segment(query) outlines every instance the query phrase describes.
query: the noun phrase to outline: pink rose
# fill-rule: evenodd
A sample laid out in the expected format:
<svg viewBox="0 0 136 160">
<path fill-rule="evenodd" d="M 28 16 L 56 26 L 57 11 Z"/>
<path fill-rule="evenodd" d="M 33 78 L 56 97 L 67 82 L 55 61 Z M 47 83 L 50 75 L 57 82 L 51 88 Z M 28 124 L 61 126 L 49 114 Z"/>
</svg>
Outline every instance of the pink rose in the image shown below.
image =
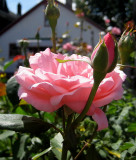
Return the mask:
<svg viewBox="0 0 136 160">
<path fill-rule="evenodd" d="M 110 23 L 110 19 L 105 19 L 105 23 L 108 24 Z"/>
<path fill-rule="evenodd" d="M 91 45 L 87 45 L 87 51 L 90 52 L 92 51 L 92 46 Z"/>
<path fill-rule="evenodd" d="M 72 45 L 72 44 L 68 42 L 69 43 L 65 43 L 63 46 L 63 49 L 68 51 L 72 51 L 76 49 L 76 47 Z"/>
<path fill-rule="evenodd" d="M 116 27 L 113 27 L 111 31 L 112 31 L 112 34 L 116 35 L 120 35 L 121 33 L 121 32 L 120 28 Z"/>
<path fill-rule="evenodd" d="M 21 100 L 23 99 L 34 106 L 36 109 L 48 112 L 53 112 L 61 107 L 65 104 L 74 111 L 78 113 L 81 113 L 86 103 L 93 85 L 93 70 L 89 64 L 85 62 L 79 61 L 71 61 L 64 63 L 58 63 L 56 59 L 78 59 L 89 60 L 89 58 L 74 54 L 69 57 L 61 54 L 55 54 L 50 51 L 50 49 L 46 49 L 45 51 L 38 53 L 33 56 L 31 56 L 29 61 L 31 68 L 22 67 L 20 66 L 17 74 L 16 75 L 16 79 L 20 85 L 18 94 Z M 108 73 L 101 83 L 97 91 L 96 95 L 92 104 L 87 114 L 91 116 L 98 124 L 98 130 L 105 129 L 108 125 L 107 119 L 104 113 L 100 108 L 100 107 L 105 105 L 109 103 L 114 100 L 117 100 L 121 98 L 123 93 L 122 84 L 126 77 L 124 73 L 117 68 L 110 73 Z"/>
<path fill-rule="evenodd" d="M 84 12 L 80 12 L 82 13 L 78 13 L 75 15 L 79 18 L 85 17 L 84 16 Z"/>
</svg>

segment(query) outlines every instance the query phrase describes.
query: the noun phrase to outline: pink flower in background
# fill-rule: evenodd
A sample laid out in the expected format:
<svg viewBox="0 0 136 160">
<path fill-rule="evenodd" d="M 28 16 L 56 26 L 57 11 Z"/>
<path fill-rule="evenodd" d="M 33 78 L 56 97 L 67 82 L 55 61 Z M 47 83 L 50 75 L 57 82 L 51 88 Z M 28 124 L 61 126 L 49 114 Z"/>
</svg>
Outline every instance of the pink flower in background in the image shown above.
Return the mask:
<svg viewBox="0 0 136 160">
<path fill-rule="evenodd" d="M 108 19 L 103 20 L 105 21 L 105 24 L 109 24 L 110 23 L 110 19 L 106 18 Z"/>
<path fill-rule="evenodd" d="M 84 12 L 80 12 L 82 13 L 78 13 L 75 15 L 79 18 L 85 17 L 84 16 Z"/>
<path fill-rule="evenodd" d="M 121 32 L 120 28 L 116 27 L 113 27 L 111 31 L 112 33 L 112 34 L 116 35 L 120 35 L 121 33 Z"/>
<path fill-rule="evenodd" d="M 69 22 L 67 20 L 66 25 L 67 26 L 69 26 Z"/>
<path fill-rule="evenodd" d="M 92 46 L 91 45 L 87 45 L 87 51 L 90 52 L 92 51 Z"/>
<path fill-rule="evenodd" d="M 79 61 L 71 61 L 64 63 L 58 63 L 56 59 L 78 59 L 89 60 L 89 58 L 74 54 L 69 57 L 61 54 L 55 54 L 50 51 L 50 49 L 46 49 L 44 52 L 37 53 L 33 56 L 31 56 L 29 61 L 31 68 L 20 67 L 16 75 L 16 79 L 20 85 L 18 94 L 21 100 L 23 99 L 34 106 L 36 109 L 48 112 L 53 112 L 61 107 L 65 104 L 74 111 L 78 113 L 81 113 L 86 103 L 93 85 L 93 70 L 89 64 L 85 62 Z M 120 99 L 123 93 L 122 84 L 126 77 L 124 73 L 117 68 L 115 70 L 107 74 L 101 83 L 98 89 L 93 102 L 87 114 L 91 116 L 98 124 L 98 130 L 105 129 L 108 125 L 106 116 L 100 108 L 102 106 L 109 104 L 111 101 Z"/>
<path fill-rule="evenodd" d="M 65 50 L 70 51 L 72 51 L 76 49 L 76 46 L 73 46 L 71 43 L 67 42 L 69 43 L 65 43 L 62 48 Z"/>
</svg>

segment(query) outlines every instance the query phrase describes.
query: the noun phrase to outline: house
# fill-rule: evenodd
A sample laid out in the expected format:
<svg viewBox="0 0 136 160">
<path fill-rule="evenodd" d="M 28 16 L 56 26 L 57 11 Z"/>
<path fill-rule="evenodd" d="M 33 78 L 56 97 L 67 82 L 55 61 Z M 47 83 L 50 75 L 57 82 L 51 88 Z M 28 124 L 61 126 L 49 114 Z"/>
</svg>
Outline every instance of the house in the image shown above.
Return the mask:
<svg viewBox="0 0 136 160">
<path fill-rule="evenodd" d="M 10 11 L 9 10 L 7 6 L 6 0 L 0 0 L 0 23 L 1 21 L 0 26 L 0 32 L 2 30 L 11 23 L 17 19 L 19 15 L 17 15 L 13 13 Z M 21 7 L 19 3 L 18 8 L 18 10 L 20 6 Z"/>
<path fill-rule="evenodd" d="M 40 47 L 41 50 L 45 50 L 47 47 L 51 47 L 52 46 L 51 35 L 51 30 L 48 23 L 47 19 L 46 19 L 44 11 L 46 7 L 47 3 L 46 4 L 44 0 L 38 4 L 26 13 L 18 18 L 18 19 L 11 24 L 3 30 L 0 33 L 0 49 L 2 50 L 0 53 L 0 57 L 4 57 L 6 61 L 11 59 L 12 58 L 16 55 L 21 53 L 19 48 L 18 41 L 19 40 L 25 38 L 29 40 L 30 41 L 29 46 L 29 52 L 35 51 L 37 47 L 37 42 L 35 38 L 36 33 L 38 28 L 40 27 L 40 39 L 39 43 Z M 60 10 L 60 15 L 56 29 L 57 37 L 61 37 L 63 33 L 65 33 L 68 29 L 70 32 L 70 38 L 66 40 L 68 41 L 73 40 L 79 37 L 80 33 L 79 29 L 75 28 L 74 25 L 78 20 L 79 22 L 79 18 L 75 16 L 74 12 L 70 7 L 70 5 L 66 5 L 59 2 L 57 2 Z M 85 31 L 83 33 L 83 38 L 84 42 L 86 42 L 91 45 L 96 45 L 99 39 L 99 33 L 103 30 L 99 25 L 88 19 L 85 19 L 84 24 L 85 28 L 86 27 L 92 28 Z M 15 69 L 17 64 L 13 65 L 7 69 L 7 72 L 13 72 Z M 70 4 L 68 3 L 72 1 L 71 0 L 67 0 L 66 4 Z M 69 24 L 67 27 L 67 23 Z"/>
</svg>

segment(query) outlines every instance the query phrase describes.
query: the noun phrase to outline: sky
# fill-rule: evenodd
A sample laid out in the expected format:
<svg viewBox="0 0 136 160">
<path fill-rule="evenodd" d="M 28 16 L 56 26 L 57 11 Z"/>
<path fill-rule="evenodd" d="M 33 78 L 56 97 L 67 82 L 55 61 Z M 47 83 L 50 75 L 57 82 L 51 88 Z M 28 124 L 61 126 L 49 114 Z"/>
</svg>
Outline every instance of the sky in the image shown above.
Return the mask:
<svg viewBox="0 0 136 160">
<path fill-rule="evenodd" d="M 17 12 L 17 5 L 19 2 L 22 6 L 22 14 L 23 14 L 33 7 L 40 2 L 42 1 L 40 0 L 6 0 L 7 2 L 7 3 L 9 10 L 16 14 Z M 66 1 L 64 0 L 57 0 L 63 3 Z"/>
</svg>

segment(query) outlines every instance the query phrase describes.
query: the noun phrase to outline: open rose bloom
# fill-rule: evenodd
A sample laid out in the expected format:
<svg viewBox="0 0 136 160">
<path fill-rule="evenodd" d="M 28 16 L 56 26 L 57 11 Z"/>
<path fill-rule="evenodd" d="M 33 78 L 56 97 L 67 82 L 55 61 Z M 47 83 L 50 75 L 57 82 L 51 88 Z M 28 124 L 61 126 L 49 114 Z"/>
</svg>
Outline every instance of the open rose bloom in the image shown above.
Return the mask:
<svg viewBox="0 0 136 160">
<path fill-rule="evenodd" d="M 18 94 L 21 100 L 23 99 L 34 106 L 36 109 L 47 112 L 51 112 L 55 111 L 61 107 L 65 104 L 74 111 L 78 113 L 81 113 L 87 101 L 94 82 L 93 79 L 93 70 L 89 64 L 85 62 L 81 61 L 71 61 L 64 63 L 60 63 L 55 59 L 81 59 L 90 61 L 88 57 L 84 57 L 77 55 L 73 55 L 69 57 L 61 54 L 55 54 L 50 51 L 50 49 L 46 49 L 44 52 L 37 53 L 33 56 L 31 56 L 29 61 L 31 68 L 20 67 L 16 75 L 16 79 L 20 85 L 20 88 Z M 117 68 L 115 68 L 112 72 L 108 73 L 101 83 L 98 89 L 93 102 L 87 114 L 93 118 L 98 124 L 98 130 L 105 129 L 108 125 L 107 119 L 104 113 L 99 107 L 109 104 L 111 101 L 120 99 L 123 93 L 122 84 L 126 77 L 124 73 Z"/>
</svg>

